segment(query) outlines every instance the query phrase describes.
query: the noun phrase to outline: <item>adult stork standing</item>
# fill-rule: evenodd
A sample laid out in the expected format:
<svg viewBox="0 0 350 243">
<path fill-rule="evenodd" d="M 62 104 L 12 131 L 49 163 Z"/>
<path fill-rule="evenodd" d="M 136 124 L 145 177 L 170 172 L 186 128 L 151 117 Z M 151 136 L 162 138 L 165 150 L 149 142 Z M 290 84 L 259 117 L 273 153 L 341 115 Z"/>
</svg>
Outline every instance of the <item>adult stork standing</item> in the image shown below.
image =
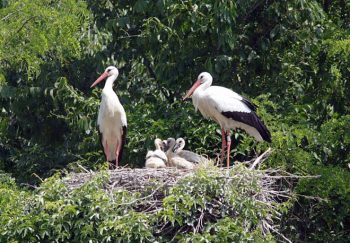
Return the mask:
<svg viewBox="0 0 350 243">
<path fill-rule="evenodd" d="M 97 124 L 101 137 L 101 141 L 107 161 L 108 161 L 117 168 L 119 163 L 122 159 L 123 147 L 126 142 L 127 126 L 127 121 L 126 114 L 123 107 L 119 101 L 118 97 L 113 89 L 113 83 L 118 78 L 119 72 L 117 68 L 113 66 L 109 66 L 91 86 L 91 88 L 107 78 L 105 85 L 102 91 L 102 97 L 100 105 Z"/>
<path fill-rule="evenodd" d="M 231 144 L 230 129 L 240 128 L 244 130 L 258 141 L 264 141 L 271 142 L 271 134 L 264 124 L 260 119 L 255 112 L 257 107 L 251 102 L 245 98 L 229 89 L 219 86 L 211 86 L 213 79 L 210 73 L 206 72 L 201 72 L 198 77 L 197 80 L 183 98 L 184 99 L 192 96 L 192 101 L 196 111 L 199 109 L 201 113 L 205 118 L 209 118 L 217 122 L 221 126 L 222 140 L 222 144 L 220 160 L 223 161 L 226 147 L 227 147 L 227 168 L 229 168 L 230 162 L 230 150 Z"/>
</svg>

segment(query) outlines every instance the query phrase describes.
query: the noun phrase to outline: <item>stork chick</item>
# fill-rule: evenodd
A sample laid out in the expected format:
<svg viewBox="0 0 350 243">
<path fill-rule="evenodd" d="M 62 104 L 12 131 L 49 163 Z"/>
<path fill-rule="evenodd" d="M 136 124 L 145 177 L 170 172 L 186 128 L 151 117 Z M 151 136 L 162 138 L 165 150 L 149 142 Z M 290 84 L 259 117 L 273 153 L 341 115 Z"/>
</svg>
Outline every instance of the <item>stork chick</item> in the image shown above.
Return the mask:
<svg viewBox="0 0 350 243">
<path fill-rule="evenodd" d="M 178 151 L 179 153 L 181 150 L 180 146 L 176 146 L 176 142 L 174 138 L 168 138 L 167 143 L 167 150 L 166 154 L 168 158 L 168 165 L 172 167 L 175 167 L 181 169 L 192 169 L 194 168 L 194 164 L 178 155 Z"/>
<path fill-rule="evenodd" d="M 145 167 L 148 168 L 165 168 L 168 161 L 167 157 L 164 151 L 163 141 L 162 140 L 157 138 L 157 139 L 154 140 L 154 145 L 155 143 L 156 150 L 152 151 L 148 151 L 146 158 Z"/>
<path fill-rule="evenodd" d="M 175 149 L 177 151 L 177 155 L 183 158 L 192 163 L 199 164 L 199 163 L 203 163 L 207 164 L 209 161 L 208 159 L 198 154 L 188 150 L 184 150 L 185 144 L 186 144 L 184 139 L 180 137 L 176 140 Z"/>
</svg>

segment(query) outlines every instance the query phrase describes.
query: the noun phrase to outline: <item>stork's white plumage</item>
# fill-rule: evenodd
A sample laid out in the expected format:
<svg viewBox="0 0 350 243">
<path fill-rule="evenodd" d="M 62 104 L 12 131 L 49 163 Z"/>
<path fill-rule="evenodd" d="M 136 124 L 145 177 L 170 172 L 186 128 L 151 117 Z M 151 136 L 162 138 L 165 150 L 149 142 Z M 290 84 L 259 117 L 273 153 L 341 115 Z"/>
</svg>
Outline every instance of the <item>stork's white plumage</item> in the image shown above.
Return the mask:
<svg viewBox="0 0 350 243">
<path fill-rule="evenodd" d="M 145 167 L 148 168 L 165 168 L 168 161 L 167 157 L 165 153 L 162 140 L 157 138 L 154 142 L 156 149 L 157 150 L 152 151 L 148 151 L 146 158 Z"/>
<path fill-rule="evenodd" d="M 127 124 L 127 120 L 125 111 L 113 89 L 113 83 L 118 78 L 119 72 L 117 68 L 113 66 L 109 66 L 105 71 L 90 87 L 93 87 L 103 80 L 107 78 L 105 85 L 102 91 L 102 97 L 100 105 L 97 124 L 98 124 L 98 129 L 101 135 L 101 142 L 103 146 L 105 155 L 107 160 L 111 163 L 115 163 L 116 169 L 122 158 L 123 148 L 126 142 Z"/>
<path fill-rule="evenodd" d="M 240 128 L 244 130 L 258 141 L 264 141 L 271 142 L 271 136 L 269 131 L 259 117 L 255 114 L 256 106 L 245 98 L 229 89 L 218 86 L 211 86 L 213 80 L 211 75 L 207 72 L 203 72 L 198 76 L 197 80 L 186 94 L 183 99 L 185 99 L 191 96 L 196 112 L 197 108 L 205 118 L 209 118 L 215 121 L 220 125 L 222 132 L 222 138 L 221 161 L 223 161 L 224 155 L 224 151 L 227 145 L 227 167 L 229 167 L 230 161 L 230 146 L 231 144 L 230 129 Z"/>
</svg>

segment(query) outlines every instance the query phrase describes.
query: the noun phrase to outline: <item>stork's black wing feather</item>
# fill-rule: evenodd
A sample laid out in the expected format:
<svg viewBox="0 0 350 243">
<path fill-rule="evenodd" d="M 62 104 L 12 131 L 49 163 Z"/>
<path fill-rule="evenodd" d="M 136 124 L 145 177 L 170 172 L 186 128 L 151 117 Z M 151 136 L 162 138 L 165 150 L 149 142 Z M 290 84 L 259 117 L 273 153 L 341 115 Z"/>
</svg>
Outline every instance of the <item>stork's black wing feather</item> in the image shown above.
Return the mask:
<svg viewBox="0 0 350 243">
<path fill-rule="evenodd" d="M 118 162 L 119 164 L 122 158 L 124 147 L 125 144 L 127 144 L 127 138 L 126 140 L 127 132 L 127 127 L 125 124 L 122 128 L 122 134 L 121 145 L 118 158 Z"/>
<path fill-rule="evenodd" d="M 252 110 L 252 111 L 256 111 L 257 107 L 257 105 L 256 105 L 252 102 L 246 98 L 242 96 L 242 100 L 241 101 L 246 105 L 248 105 L 246 106 Z"/>
<path fill-rule="evenodd" d="M 264 141 L 271 142 L 271 136 L 270 132 L 264 124 L 256 114 L 256 113 L 252 111 L 251 113 L 245 112 L 227 111 L 221 113 L 226 117 L 234 120 L 248 125 L 255 128 L 260 134 Z"/>
</svg>

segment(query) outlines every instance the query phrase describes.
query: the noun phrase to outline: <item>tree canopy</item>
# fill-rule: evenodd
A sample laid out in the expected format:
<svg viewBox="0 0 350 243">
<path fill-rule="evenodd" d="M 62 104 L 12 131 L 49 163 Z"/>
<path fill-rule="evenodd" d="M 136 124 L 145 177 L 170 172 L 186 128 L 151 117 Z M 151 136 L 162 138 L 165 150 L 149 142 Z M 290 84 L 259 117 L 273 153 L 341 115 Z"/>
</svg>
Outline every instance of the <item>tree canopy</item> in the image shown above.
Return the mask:
<svg viewBox="0 0 350 243">
<path fill-rule="evenodd" d="M 146 150 L 152 148 L 154 138 L 185 137 L 190 149 L 215 158 L 219 150 L 220 137 L 217 125 L 196 114 L 191 103 L 180 100 L 200 72 L 207 71 L 213 75 L 215 84 L 225 86 L 253 100 L 258 106 L 258 113 L 272 133 L 272 144 L 258 143 L 241 130 L 234 134 L 232 154 L 234 160 L 243 161 L 254 158 L 270 145 L 274 150 L 265 167 L 278 168 L 301 175 L 321 175 L 319 179 L 297 181 L 294 186 L 298 197 L 283 215 L 283 231 L 294 241 L 350 241 L 350 178 L 349 174 L 350 154 L 350 82 L 350 2 L 345 0 L 267 0 L 220 0 L 153 1 L 145 0 L 120 1 L 114 0 L 62 0 L 58 1 L 40 0 L 2 0 L 0 6 L 0 171 L 8 174 L 19 183 L 40 184 L 39 177 L 46 178 L 61 170 L 75 170 L 78 163 L 92 170 L 103 170 L 107 168 L 96 129 L 97 110 L 100 98 L 100 88 L 90 89 L 90 85 L 107 66 L 114 65 L 121 71 L 114 88 L 125 108 L 129 123 L 128 143 L 122 163 L 134 167 L 143 167 Z M 31 192 L 3 183 L 1 187 L 8 188 L 19 197 Z"/>
</svg>

